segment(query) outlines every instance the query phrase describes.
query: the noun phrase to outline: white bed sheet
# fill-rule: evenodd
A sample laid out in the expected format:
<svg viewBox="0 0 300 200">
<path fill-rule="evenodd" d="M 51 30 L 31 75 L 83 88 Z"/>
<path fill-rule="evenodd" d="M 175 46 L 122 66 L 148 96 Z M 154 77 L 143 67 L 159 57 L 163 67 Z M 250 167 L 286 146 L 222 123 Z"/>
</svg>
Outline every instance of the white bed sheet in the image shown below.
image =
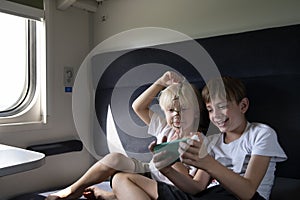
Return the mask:
<svg viewBox="0 0 300 200">
<path fill-rule="evenodd" d="M 98 187 L 104 190 L 108 191 L 112 191 L 112 190 L 110 186 L 110 182 L 108 181 L 104 181 L 106 182 L 103 182 L 95 185 Z M 46 197 L 50 194 L 57 192 L 55 191 L 47 191 L 49 192 L 40 193 L 39 195 Z M 79 199 L 85 199 L 83 196 Z M 59 191 L 58 189 L 57 191 Z"/>
</svg>

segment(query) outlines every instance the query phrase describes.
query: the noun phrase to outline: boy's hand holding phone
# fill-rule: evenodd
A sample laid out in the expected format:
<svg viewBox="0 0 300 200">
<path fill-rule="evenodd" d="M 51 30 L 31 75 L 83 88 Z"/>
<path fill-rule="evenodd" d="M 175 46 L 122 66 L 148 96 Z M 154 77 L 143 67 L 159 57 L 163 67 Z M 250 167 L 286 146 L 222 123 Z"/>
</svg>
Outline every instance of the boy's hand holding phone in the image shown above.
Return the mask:
<svg viewBox="0 0 300 200">
<path fill-rule="evenodd" d="M 154 153 L 153 157 L 153 161 L 155 164 L 156 168 L 161 169 L 171 165 L 175 163 L 173 162 L 179 161 L 179 157 L 180 155 L 178 151 L 180 142 L 186 142 L 191 139 L 199 141 L 199 139 L 197 135 L 194 135 L 190 138 L 184 138 L 167 142 L 165 137 L 163 138 L 163 142 L 159 144 L 156 144 L 156 142 L 154 142 L 150 144 L 149 149 Z"/>
<path fill-rule="evenodd" d="M 179 147 L 179 141 L 166 142 L 166 137 L 164 137 L 161 144 L 157 144 L 156 141 L 152 142 L 149 146 L 150 151 L 154 153 L 153 156 L 153 161 L 157 169 L 161 170 L 161 169 L 172 166 L 178 159 L 179 157 L 178 149 Z"/>
</svg>

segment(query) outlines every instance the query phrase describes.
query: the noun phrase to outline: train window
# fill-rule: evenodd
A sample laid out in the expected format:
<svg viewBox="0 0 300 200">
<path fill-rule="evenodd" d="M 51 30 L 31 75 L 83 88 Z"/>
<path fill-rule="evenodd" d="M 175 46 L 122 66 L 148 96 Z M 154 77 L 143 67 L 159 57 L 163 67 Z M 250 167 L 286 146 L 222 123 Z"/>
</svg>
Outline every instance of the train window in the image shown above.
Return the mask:
<svg viewBox="0 0 300 200">
<path fill-rule="evenodd" d="M 4 13 L 0 13 L 0 25 L 2 29 L 0 33 L 0 44 L 1 42 L 0 51 L 1 58 L 0 61 L 0 92 L 1 96 L 0 107 L 0 111 L 1 113 L 10 111 L 14 110 L 22 104 L 26 98 L 29 93 L 29 82 L 31 69 L 29 69 L 30 64 L 30 60 L 27 59 L 27 55 L 29 54 L 28 42 L 29 43 L 28 35 L 30 35 L 29 29 L 30 23 L 24 18 Z"/>
<path fill-rule="evenodd" d="M 0 103 L 0 125 L 23 124 L 21 123 L 45 122 L 45 91 L 45 66 L 45 28 L 43 20 L 38 20 L 19 14 L 13 13 L 10 8 L 9 12 L 0 12 L 0 24 L 1 28 L 0 37 Z"/>
</svg>

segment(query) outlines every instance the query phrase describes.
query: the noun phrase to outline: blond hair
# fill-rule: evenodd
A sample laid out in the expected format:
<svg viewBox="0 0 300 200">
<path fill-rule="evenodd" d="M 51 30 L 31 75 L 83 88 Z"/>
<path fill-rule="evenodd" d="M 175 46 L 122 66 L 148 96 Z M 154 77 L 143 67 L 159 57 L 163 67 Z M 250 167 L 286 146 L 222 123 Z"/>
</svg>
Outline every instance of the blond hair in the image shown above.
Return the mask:
<svg viewBox="0 0 300 200">
<path fill-rule="evenodd" d="M 159 104 L 162 109 L 165 110 L 171 107 L 174 99 L 177 98 L 179 99 L 179 104 L 180 102 L 181 107 L 186 107 L 194 109 L 197 111 L 199 108 L 198 99 L 193 88 L 188 82 L 184 81 L 183 83 L 173 84 L 169 86 L 162 91 L 161 92 L 159 96 Z"/>
</svg>

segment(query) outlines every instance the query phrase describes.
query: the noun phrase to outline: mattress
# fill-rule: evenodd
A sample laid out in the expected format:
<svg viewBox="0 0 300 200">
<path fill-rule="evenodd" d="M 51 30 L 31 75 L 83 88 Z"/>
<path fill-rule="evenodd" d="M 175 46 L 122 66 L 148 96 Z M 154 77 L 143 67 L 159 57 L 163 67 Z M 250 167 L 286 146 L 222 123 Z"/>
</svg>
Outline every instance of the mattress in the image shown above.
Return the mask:
<svg viewBox="0 0 300 200">
<path fill-rule="evenodd" d="M 36 193 L 25 194 L 11 199 L 9 200 L 43 200 L 50 194 L 54 193 L 59 190 L 54 190 L 50 191 L 47 191 L 39 193 L 38 192 Z M 98 187 L 104 190 L 108 191 L 112 191 L 111 186 L 110 188 L 110 183 L 109 181 L 105 181 L 105 182 L 100 183 L 96 185 Z M 87 199 L 82 196 L 82 197 L 78 199 L 80 200 Z"/>
</svg>

